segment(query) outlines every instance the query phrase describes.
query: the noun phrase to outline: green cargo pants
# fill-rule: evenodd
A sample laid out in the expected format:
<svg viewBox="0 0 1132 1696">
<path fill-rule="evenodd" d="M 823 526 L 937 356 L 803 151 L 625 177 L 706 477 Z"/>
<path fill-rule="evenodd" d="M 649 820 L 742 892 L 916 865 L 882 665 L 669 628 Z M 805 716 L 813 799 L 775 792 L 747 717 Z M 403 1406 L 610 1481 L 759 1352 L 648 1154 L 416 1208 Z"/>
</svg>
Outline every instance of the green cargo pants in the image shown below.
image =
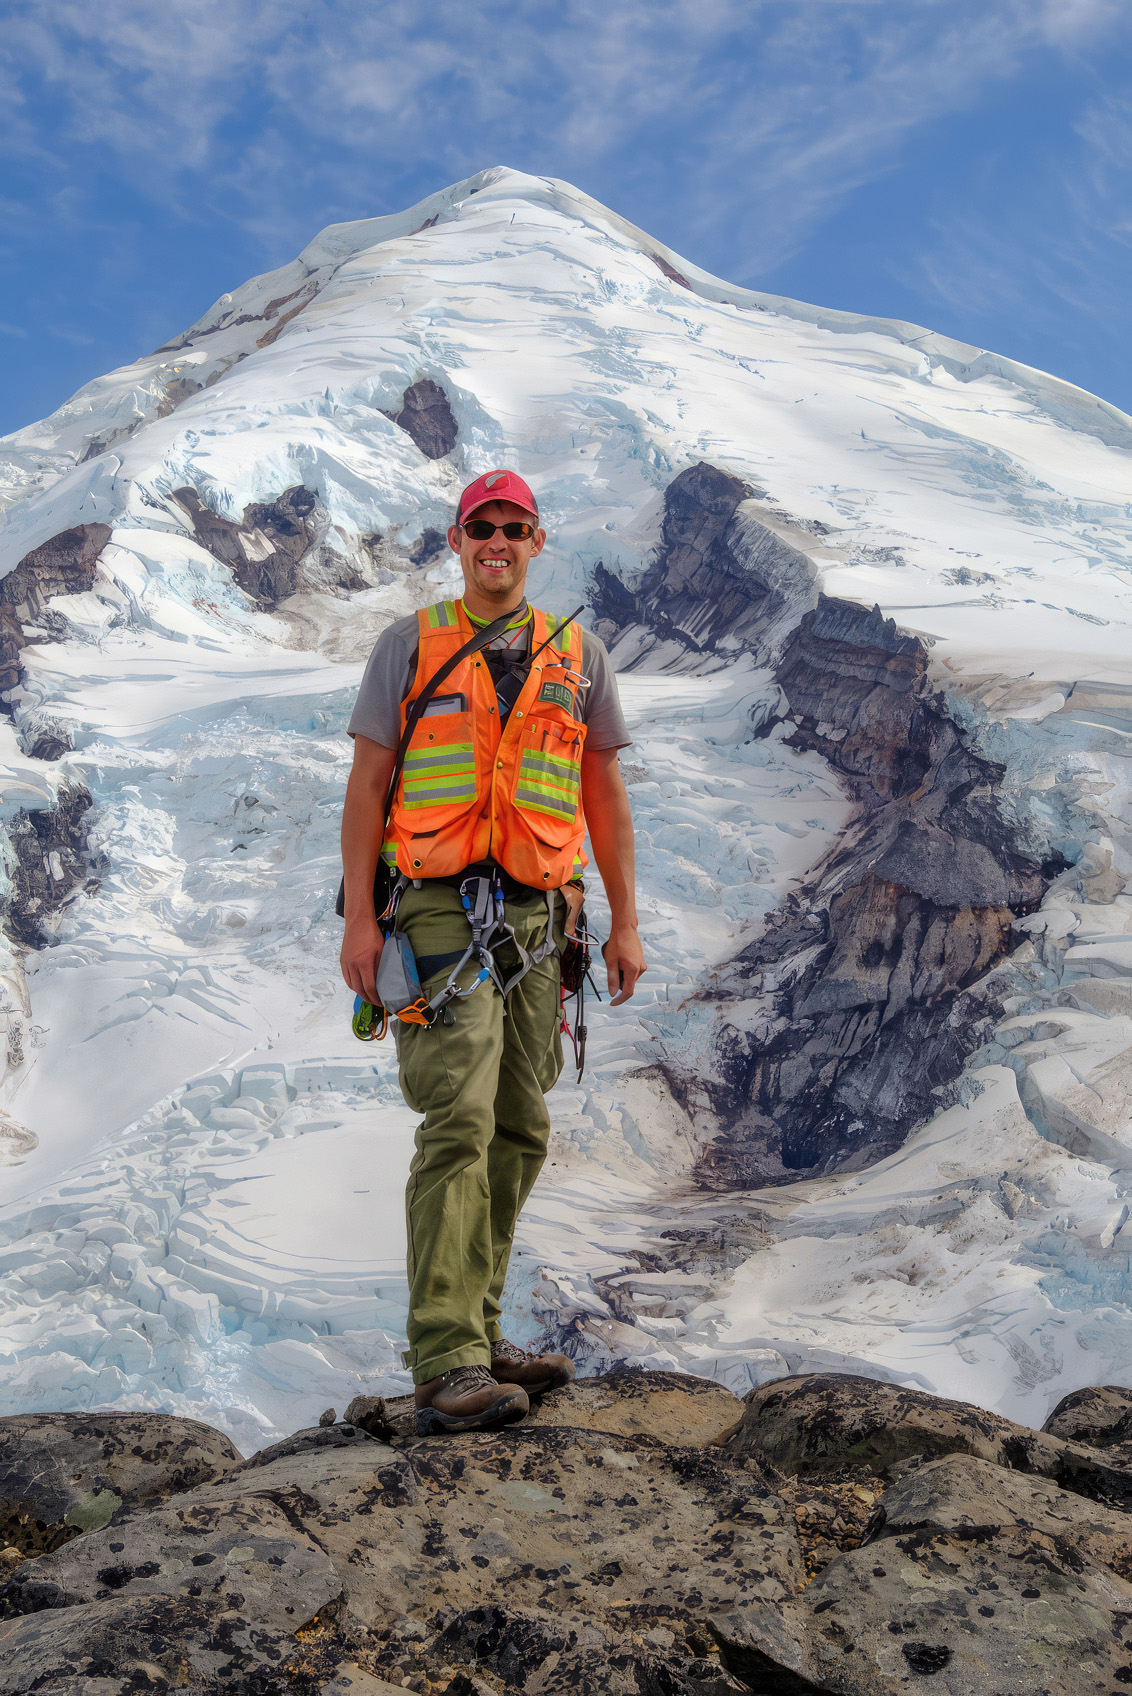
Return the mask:
<svg viewBox="0 0 1132 1696">
<path fill-rule="evenodd" d="M 517 1219 L 545 1158 L 551 1120 L 543 1097 L 561 1073 L 559 958 L 554 954 L 531 969 L 505 1000 L 490 981 L 451 1005 L 452 1025 L 439 1018 L 428 1029 L 396 1021 L 401 1089 L 410 1108 L 422 1113 L 406 1195 L 409 1299 L 407 1364 L 417 1385 L 461 1365 L 489 1364 L 491 1343 L 500 1338 L 500 1305 Z M 441 988 L 471 938 L 458 890 L 440 882 L 405 889 L 395 925 L 409 937 L 427 998 Z M 545 936 L 548 904 L 540 891 L 506 901 L 506 918 L 525 949 L 534 949 Z M 495 954 L 504 981 L 519 962 L 508 945 Z M 566 901 L 555 899 L 555 935 L 561 948 Z M 479 968 L 470 962 L 457 980 L 465 988 Z"/>
</svg>

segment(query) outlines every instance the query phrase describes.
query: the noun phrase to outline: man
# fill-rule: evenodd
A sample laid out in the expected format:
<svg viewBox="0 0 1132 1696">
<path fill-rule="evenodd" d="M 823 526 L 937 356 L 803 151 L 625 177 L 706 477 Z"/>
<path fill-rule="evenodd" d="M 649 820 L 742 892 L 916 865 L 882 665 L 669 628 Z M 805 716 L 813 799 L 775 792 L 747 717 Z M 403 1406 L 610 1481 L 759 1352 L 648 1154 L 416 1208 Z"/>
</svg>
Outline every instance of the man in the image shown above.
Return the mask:
<svg viewBox="0 0 1132 1696">
<path fill-rule="evenodd" d="M 402 1093 L 422 1115 L 407 1191 L 409 1306 L 407 1363 L 413 1370 L 419 1431 L 480 1429 L 523 1417 L 531 1394 L 570 1381 L 573 1363 L 561 1355 L 529 1356 L 502 1338 L 499 1307 L 518 1214 L 544 1161 L 551 1122 L 543 1098 L 561 1073 L 559 958 L 567 923 L 565 887 L 577 884 L 586 827 L 611 908 L 612 932 L 603 950 L 613 1004 L 628 1000 L 645 966 L 637 930 L 632 823 L 616 751 L 630 742 L 607 653 L 597 638 L 527 605 L 526 571 L 547 540 L 531 490 L 514 472 L 496 469 L 465 488 L 447 541 L 459 557 L 465 585 L 462 601 L 430 607 L 387 628 L 372 651 L 350 726 L 355 750 L 342 827 L 346 932 L 340 961 L 347 984 L 371 1004 L 384 940 L 371 895 L 379 854 L 396 855 L 399 897 L 394 924 L 412 946 L 425 1004 L 448 986 L 455 998 L 420 1022 L 396 1023 Z M 396 752 L 410 707 L 442 666 L 482 629 L 511 614 L 489 646 L 458 661 L 418 718 L 392 804 L 389 843 L 381 840 Z M 494 953 L 498 974 L 475 984 L 478 960 L 462 960 L 471 939 L 470 908 L 486 891 L 503 897 L 502 917 L 514 934 Z"/>
</svg>

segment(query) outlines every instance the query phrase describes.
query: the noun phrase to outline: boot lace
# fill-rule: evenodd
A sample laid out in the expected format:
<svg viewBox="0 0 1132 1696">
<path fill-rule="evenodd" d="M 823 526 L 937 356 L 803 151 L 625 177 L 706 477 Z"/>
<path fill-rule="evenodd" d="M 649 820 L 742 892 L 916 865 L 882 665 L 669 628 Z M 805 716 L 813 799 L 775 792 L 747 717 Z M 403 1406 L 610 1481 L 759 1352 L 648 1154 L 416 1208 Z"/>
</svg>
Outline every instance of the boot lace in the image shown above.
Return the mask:
<svg viewBox="0 0 1132 1696">
<path fill-rule="evenodd" d="M 445 1387 L 461 1395 L 484 1389 L 496 1389 L 495 1382 L 487 1368 L 479 1364 L 462 1366 L 452 1369 L 443 1375 Z"/>
</svg>

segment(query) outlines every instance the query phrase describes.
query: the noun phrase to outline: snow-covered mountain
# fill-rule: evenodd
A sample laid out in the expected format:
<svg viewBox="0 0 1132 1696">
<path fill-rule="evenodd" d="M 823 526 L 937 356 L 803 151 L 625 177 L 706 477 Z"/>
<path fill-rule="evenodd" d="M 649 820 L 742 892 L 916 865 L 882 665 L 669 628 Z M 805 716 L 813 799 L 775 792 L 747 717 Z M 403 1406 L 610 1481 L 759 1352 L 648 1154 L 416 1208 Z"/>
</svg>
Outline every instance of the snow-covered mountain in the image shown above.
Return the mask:
<svg viewBox="0 0 1132 1696">
<path fill-rule="evenodd" d="M 350 753 L 344 729 L 364 659 L 384 623 L 457 587 L 442 537 L 460 487 L 492 464 L 515 464 L 537 489 L 551 539 L 530 586 L 539 604 L 564 613 L 583 601 L 614 652 L 636 745 L 623 757 L 637 818 L 647 979 L 632 1004 L 590 1016 L 590 1065 L 555 1090 L 552 1159 L 523 1221 L 510 1292 L 519 1341 L 549 1332 L 587 1364 L 616 1358 L 713 1374 L 737 1389 L 809 1363 L 843 1366 L 966 1397 L 1037 1424 L 1068 1387 L 1132 1379 L 1132 923 L 1129 749 L 1132 745 L 1132 419 L 1058 380 L 911 326 L 813 308 L 721 284 L 566 184 L 492 169 L 397 216 L 328 228 L 294 262 L 223 297 L 176 342 L 86 387 L 52 417 L 0 443 L 0 675 L 5 844 L 7 1069 L 0 1106 L 0 1406 L 15 1409 L 145 1405 L 204 1415 L 248 1449 L 369 1387 L 403 1384 L 402 1181 L 412 1129 L 388 1050 L 357 1045 L 336 963 L 337 821 Z"/>
</svg>

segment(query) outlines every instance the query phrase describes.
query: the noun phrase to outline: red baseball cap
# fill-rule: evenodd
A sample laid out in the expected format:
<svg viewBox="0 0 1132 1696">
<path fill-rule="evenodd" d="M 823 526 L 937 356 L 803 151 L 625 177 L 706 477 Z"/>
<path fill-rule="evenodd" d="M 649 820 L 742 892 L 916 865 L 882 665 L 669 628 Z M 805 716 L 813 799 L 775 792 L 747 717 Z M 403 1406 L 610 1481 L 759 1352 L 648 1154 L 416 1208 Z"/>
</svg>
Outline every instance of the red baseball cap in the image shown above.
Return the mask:
<svg viewBox="0 0 1132 1696">
<path fill-rule="evenodd" d="M 518 505 L 538 519 L 538 508 L 534 496 L 525 481 L 511 470 L 497 469 L 485 473 L 465 488 L 460 498 L 456 522 L 459 526 L 479 507 L 495 501 L 507 501 Z"/>
</svg>

